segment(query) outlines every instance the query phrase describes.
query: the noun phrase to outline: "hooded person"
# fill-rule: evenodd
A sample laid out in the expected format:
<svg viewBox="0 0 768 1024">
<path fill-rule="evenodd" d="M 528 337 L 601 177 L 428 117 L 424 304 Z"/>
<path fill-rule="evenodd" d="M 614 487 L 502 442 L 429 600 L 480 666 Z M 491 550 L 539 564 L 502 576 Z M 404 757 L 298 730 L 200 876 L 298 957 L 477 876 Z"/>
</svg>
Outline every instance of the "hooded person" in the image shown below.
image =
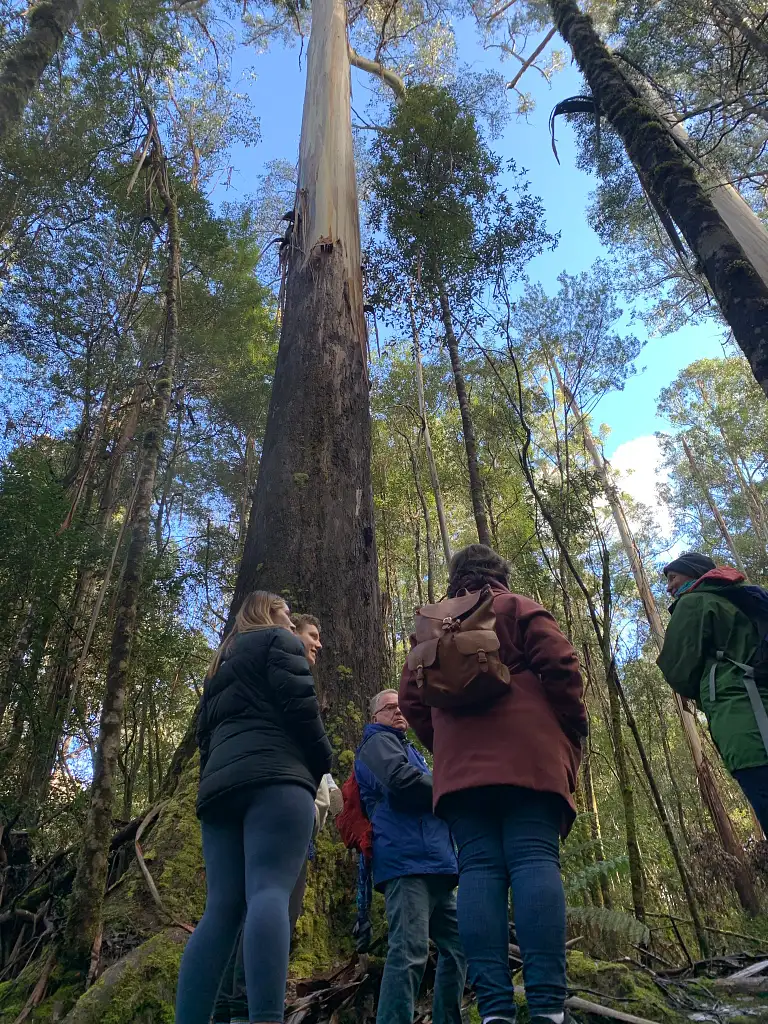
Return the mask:
<svg viewBox="0 0 768 1024">
<path fill-rule="evenodd" d="M 728 770 L 739 784 L 754 809 L 764 831 L 768 833 L 768 692 L 751 677 L 751 664 L 761 640 L 754 622 L 744 609 L 748 607 L 747 599 L 768 602 L 768 595 L 759 588 L 745 586 L 745 575 L 732 568 L 718 567 L 712 559 L 700 553 L 690 551 L 663 567 L 668 592 L 673 599 L 670 609 L 671 618 L 657 663 L 670 686 L 683 698 L 694 701 L 706 716 L 712 738 Z"/>
</svg>

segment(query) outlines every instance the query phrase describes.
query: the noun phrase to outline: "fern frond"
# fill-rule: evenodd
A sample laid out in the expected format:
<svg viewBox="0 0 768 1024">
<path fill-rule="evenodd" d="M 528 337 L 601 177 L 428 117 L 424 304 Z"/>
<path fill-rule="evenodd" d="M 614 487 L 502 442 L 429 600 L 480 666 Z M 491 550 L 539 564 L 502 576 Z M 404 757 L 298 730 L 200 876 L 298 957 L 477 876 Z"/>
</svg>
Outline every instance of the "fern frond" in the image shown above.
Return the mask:
<svg viewBox="0 0 768 1024">
<path fill-rule="evenodd" d="M 565 870 L 564 884 L 567 894 L 572 895 L 589 889 L 602 878 L 611 879 L 617 875 L 624 875 L 628 870 L 629 863 L 627 855 L 623 855 L 610 860 L 597 861 L 582 868 L 574 874 L 570 874 Z"/>
<path fill-rule="evenodd" d="M 568 919 L 581 930 L 588 931 L 596 938 L 641 945 L 647 944 L 650 938 L 650 932 L 647 926 L 632 916 L 619 911 L 596 907 L 569 907 L 567 909 Z"/>
</svg>

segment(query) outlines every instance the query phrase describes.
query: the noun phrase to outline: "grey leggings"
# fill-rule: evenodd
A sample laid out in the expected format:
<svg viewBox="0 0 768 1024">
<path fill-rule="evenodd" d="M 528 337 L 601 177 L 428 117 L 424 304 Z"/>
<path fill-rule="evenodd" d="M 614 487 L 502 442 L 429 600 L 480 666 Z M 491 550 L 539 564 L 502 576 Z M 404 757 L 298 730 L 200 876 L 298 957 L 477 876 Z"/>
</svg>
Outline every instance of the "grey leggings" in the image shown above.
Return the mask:
<svg viewBox="0 0 768 1024">
<path fill-rule="evenodd" d="M 207 881 L 206 911 L 189 941 L 182 958 L 177 989 L 176 1024 L 209 1024 L 219 985 L 243 923 L 244 960 L 250 1020 L 254 1022 L 282 1022 L 290 945 L 289 898 L 301 869 L 312 834 L 314 819 L 314 800 L 310 791 L 296 784 L 272 784 L 255 789 L 242 817 L 206 819 L 202 823 L 203 847 Z"/>
</svg>

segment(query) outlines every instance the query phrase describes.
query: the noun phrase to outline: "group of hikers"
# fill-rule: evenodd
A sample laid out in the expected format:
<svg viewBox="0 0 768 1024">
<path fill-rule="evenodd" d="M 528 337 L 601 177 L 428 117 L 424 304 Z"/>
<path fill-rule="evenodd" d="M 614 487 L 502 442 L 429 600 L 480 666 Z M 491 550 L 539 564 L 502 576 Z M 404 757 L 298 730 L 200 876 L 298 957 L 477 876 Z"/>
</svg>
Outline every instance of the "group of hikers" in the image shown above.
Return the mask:
<svg viewBox="0 0 768 1024">
<path fill-rule="evenodd" d="M 387 689 L 374 696 L 351 776 L 339 790 L 331 776 L 332 749 L 322 722 L 311 671 L 321 647 L 320 623 L 310 615 L 292 615 L 282 597 L 257 590 L 246 598 L 207 672 L 199 716 L 200 779 L 198 801 L 207 883 L 206 909 L 182 956 L 176 1003 L 176 1024 L 208 1024 L 209 1020 L 263 1024 L 282 1021 L 292 935 L 301 907 L 314 838 L 333 806 L 342 838 L 360 851 L 361 870 L 370 867 L 373 886 L 384 894 L 389 944 L 378 1001 L 377 1024 L 411 1024 L 432 941 L 437 951 L 432 1017 L 436 1024 L 459 1024 L 466 981 L 475 993 L 482 1024 L 513 1024 L 516 1014 L 509 960 L 509 889 L 532 1024 L 563 1024 L 566 1020 L 566 907 L 558 851 L 576 816 L 573 797 L 588 720 L 577 653 L 548 610 L 529 598 L 510 591 L 508 562 L 485 545 L 474 544 L 456 553 L 450 563 L 446 599 L 417 610 L 411 649 L 397 690 Z M 768 594 L 731 569 L 718 567 L 705 555 L 689 552 L 664 567 L 672 613 L 659 665 L 672 688 L 702 709 L 727 767 L 741 785 L 764 829 L 768 829 L 768 725 L 765 652 Z M 356 815 L 369 829 L 362 841 L 350 841 Z M 433 769 L 408 736 L 409 729 L 432 756 Z"/>
</svg>

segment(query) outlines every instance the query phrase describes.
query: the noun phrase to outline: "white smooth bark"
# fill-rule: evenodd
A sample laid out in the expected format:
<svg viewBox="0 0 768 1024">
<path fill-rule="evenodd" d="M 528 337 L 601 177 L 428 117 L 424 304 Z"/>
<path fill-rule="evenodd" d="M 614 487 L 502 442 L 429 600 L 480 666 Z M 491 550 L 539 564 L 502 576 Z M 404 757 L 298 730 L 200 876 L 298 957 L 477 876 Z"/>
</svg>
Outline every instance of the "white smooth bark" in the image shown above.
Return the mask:
<svg viewBox="0 0 768 1024">
<path fill-rule="evenodd" d="M 318 251 L 339 246 L 342 252 L 354 327 L 367 361 L 367 333 L 363 310 L 363 292 L 358 205 L 351 123 L 351 85 L 346 10 L 343 0 L 313 0 L 311 36 L 308 51 L 307 77 L 300 144 L 294 242 L 300 247 L 304 267 Z"/>
</svg>

